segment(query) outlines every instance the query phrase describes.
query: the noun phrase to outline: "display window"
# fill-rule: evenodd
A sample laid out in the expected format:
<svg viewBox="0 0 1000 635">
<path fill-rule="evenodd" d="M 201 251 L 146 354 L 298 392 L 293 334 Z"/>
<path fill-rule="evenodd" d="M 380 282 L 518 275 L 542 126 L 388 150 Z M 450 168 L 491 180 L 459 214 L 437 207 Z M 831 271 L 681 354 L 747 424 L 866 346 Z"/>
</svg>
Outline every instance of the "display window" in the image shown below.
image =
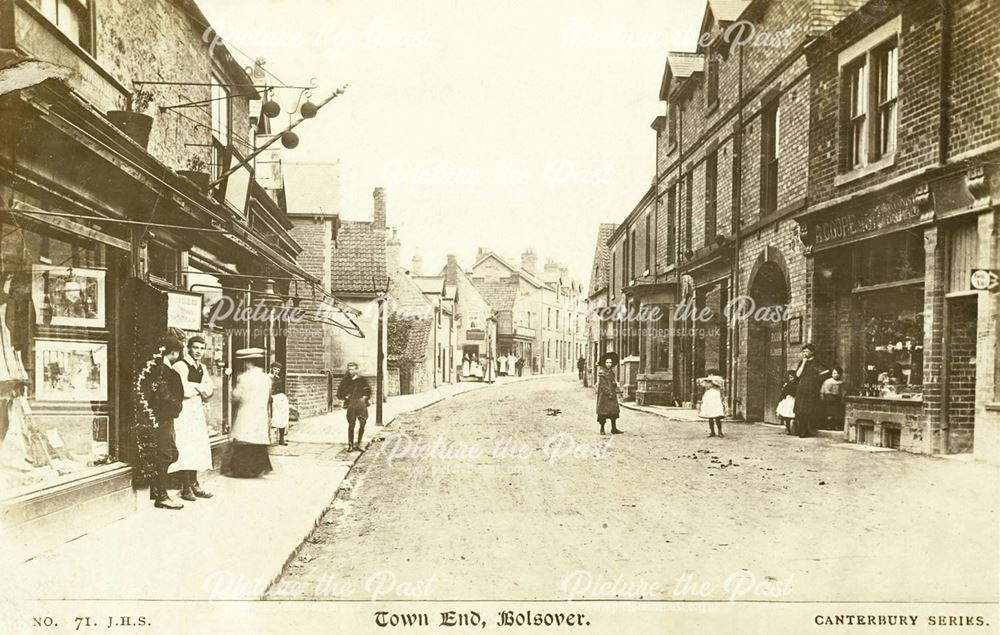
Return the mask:
<svg viewBox="0 0 1000 635">
<path fill-rule="evenodd" d="M 222 437 L 229 433 L 229 393 L 226 386 L 227 357 L 231 338 L 222 325 L 213 323 L 209 318 L 213 315 L 216 305 L 223 296 L 222 285 L 216 276 L 206 273 L 190 264 L 185 272 L 188 290 L 203 295 L 203 326 L 199 335 L 205 339 L 206 347 L 202 360 L 214 385 L 213 397 L 205 403 L 206 420 L 211 437 Z M 189 331 L 188 336 L 195 335 Z"/>
<path fill-rule="evenodd" d="M 1 223 L 0 228 L 0 440 L 0 498 L 18 496 L 38 488 L 84 475 L 88 470 L 114 461 L 115 415 L 112 409 L 114 380 L 111 305 L 110 296 L 115 288 L 113 272 L 109 270 L 104 246 L 99 243 L 78 244 L 24 228 L 15 223 Z"/>
</svg>

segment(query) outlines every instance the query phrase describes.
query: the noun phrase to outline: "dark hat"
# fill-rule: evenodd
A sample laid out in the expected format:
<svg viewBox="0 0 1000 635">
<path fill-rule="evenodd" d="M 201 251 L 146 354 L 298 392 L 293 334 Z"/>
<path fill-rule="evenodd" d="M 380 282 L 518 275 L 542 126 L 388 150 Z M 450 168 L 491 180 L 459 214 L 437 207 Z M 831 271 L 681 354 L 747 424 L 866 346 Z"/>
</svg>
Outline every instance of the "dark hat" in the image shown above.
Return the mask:
<svg viewBox="0 0 1000 635">
<path fill-rule="evenodd" d="M 619 356 L 617 352 L 613 351 L 610 351 L 601 356 L 601 365 L 603 366 L 609 358 L 611 361 L 613 366 L 617 366 L 619 363 Z"/>
<path fill-rule="evenodd" d="M 816 350 L 814 345 L 810 343 L 807 343 L 802 346 L 802 350 L 809 350 L 813 352 Z"/>
</svg>

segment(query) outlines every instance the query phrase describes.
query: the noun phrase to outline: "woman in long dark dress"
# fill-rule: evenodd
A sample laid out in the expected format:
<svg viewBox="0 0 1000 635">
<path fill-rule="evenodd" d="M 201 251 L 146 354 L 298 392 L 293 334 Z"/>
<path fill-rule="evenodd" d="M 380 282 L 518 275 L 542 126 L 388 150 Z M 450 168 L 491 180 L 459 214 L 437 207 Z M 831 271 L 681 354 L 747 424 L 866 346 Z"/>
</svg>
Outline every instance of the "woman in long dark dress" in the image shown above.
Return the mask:
<svg viewBox="0 0 1000 635">
<path fill-rule="evenodd" d="M 231 476 L 246 478 L 257 477 L 272 470 L 268 452 L 270 443 L 268 405 L 271 394 L 271 377 L 263 371 L 264 351 L 258 347 L 238 350 L 234 357 L 244 362 L 245 370 L 238 378 L 231 397 L 238 407 L 236 416 L 231 431 L 232 447 L 229 461 L 224 473 Z"/>
<path fill-rule="evenodd" d="M 597 401 L 596 408 L 597 420 L 600 425 L 600 433 L 605 435 L 605 424 L 608 419 L 611 423 L 611 434 L 618 434 L 623 433 L 617 427 L 617 422 L 620 412 L 618 400 L 618 385 L 614 375 L 614 368 L 618 362 L 618 355 L 612 351 L 604 355 L 602 359 L 602 367 L 598 372 Z"/>
</svg>

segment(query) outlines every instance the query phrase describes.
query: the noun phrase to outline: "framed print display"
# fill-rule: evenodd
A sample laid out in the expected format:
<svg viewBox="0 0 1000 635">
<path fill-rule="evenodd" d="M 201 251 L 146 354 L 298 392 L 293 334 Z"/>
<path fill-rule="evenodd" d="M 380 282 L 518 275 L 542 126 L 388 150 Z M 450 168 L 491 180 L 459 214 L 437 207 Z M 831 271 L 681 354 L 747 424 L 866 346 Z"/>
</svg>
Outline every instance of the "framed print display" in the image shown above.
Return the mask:
<svg viewBox="0 0 1000 635">
<path fill-rule="evenodd" d="M 75 402 L 106 401 L 108 397 L 108 347 L 106 343 L 100 342 L 48 340 L 37 340 L 35 351 L 35 398 L 40 401 L 64 401 Z"/>
<path fill-rule="evenodd" d="M 106 299 L 105 270 L 53 266 L 35 264 L 32 268 L 32 295 L 36 311 L 36 323 L 53 326 L 63 326 L 104 328 L 106 320 L 105 311 Z"/>
</svg>

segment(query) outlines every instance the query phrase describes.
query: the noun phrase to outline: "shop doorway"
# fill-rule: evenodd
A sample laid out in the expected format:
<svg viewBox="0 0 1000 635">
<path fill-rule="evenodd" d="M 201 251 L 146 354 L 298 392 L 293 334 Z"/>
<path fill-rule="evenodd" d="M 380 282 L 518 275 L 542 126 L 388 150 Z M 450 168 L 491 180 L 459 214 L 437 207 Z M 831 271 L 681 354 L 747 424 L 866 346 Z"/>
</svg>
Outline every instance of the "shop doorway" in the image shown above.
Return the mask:
<svg viewBox="0 0 1000 635">
<path fill-rule="evenodd" d="M 779 423 L 775 411 L 779 398 L 787 363 L 786 326 L 785 321 L 767 321 L 750 319 L 746 324 L 748 331 L 748 345 L 747 366 L 749 370 L 747 380 L 747 420 L 771 423 Z M 750 296 L 754 301 L 757 308 L 789 304 L 789 292 L 784 273 L 777 263 L 769 261 L 762 264 L 753 279 L 750 288 Z"/>
</svg>

